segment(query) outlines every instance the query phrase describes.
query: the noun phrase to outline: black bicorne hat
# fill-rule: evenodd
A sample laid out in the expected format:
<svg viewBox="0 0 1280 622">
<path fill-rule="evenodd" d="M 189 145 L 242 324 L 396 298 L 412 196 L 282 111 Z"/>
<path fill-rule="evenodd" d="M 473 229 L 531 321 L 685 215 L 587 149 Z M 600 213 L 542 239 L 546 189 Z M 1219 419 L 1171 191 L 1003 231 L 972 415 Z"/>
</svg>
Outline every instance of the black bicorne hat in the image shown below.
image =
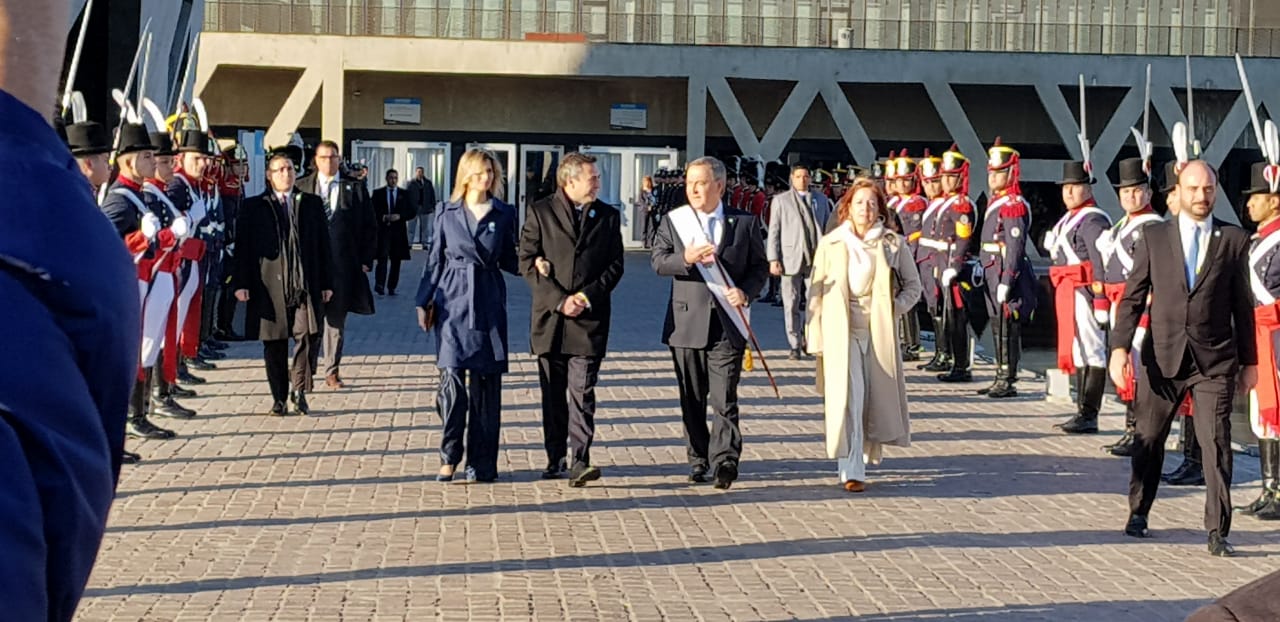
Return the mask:
<svg viewBox="0 0 1280 622">
<path fill-rule="evenodd" d="M 1146 172 L 1144 166 L 1144 161 L 1140 158 L 1128 158 L 1120 161 L 1118 165 L 1118 181 L 1114 186 L 1120 188 L 1131 187 L 1146 184 L 1150 185 L 1150 177 Z"/>
<path fill-rule="evenodd" d="M 109 153 L 112 149 L 106 129 L 99 123 L 91 121 L 86 121 L 65 126 L 66 142 L 73 156 L 87 156 L 105 153 Z"/>
<path fill-rule="evenodd" d="M 1070 161 L 1064 163 L 1062 177 L 1057 183 L 1058 185 L 1079 184 L 1092 184 L 1096 182 L 1085 168 L 1083 161 Z"/>
<path fill-rule="evenodd" d="M 125 123 L 120 130 L 117 153 L 119 155 L 143 151 L 156 151 L 157 147 L 153 145 L 147 128 L 141 124 Z"/>
</svg>

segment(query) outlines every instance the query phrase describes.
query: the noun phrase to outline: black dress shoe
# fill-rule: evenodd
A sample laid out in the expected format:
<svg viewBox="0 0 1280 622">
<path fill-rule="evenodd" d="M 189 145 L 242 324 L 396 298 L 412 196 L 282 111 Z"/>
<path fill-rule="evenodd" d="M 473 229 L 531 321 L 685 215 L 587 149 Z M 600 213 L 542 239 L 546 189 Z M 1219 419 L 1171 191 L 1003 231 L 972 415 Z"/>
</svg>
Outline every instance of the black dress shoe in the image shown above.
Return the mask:
<svg viewBox="0 0 1280 622">
<path fill-rule="evenodd" d="M 1097 420 L 1088 418 L 1078 414 L 1067 421 L 1053 426 L 1068 434 L 1094 434 L 1098 432 Z"/>
<path fill-rule="evenodd" d="M 1192 464 L 1177 477 L 1171 477 L 1167 480 L 1167 484 L 1171 486 L 1200 486 L 1205 484 L 1205 480 L 1202 466 L 1198 464 Z"/>
<path fill-rule="evenodd" d="M 192 374 L 188 371 L 184 369 L 180 369 L 177 374 L 177 380 L 186 384 L 203 384 L 207 382 L 204 378 L 199 377 Z"/>
<path fill-rule="evenodd" d="M 296 391 L 291 396 L 291 401 L 294 403 L 293 414 L 300 416 L 307 416 L 309 413 L 309 406 L 306 398 L 305 391 Z"/>
<path fill-rule="evenodd" d="M 189 359 L 187 363 L 189 367 L 197 370 L 208 371 L 216 369 L 216 366 L 199 357 L 195 358 Z"/>
<path fill-rule="evenodd" d="M 1147 517 L 1143 515 L 1136 515 L 1131 515 L 1124 530 L 1124 535 L 1136 538 L 1147 538 L 1151 537 L 1151 533 L 1148 527 Z"/>
<path fill-rule="evenodd" d="M 1018 393 L 1014 385 L 1006 382 L 997 387 L 992 388 L 986 395 L 990 398 L 995 399 L 1000 399 L 1017 397 Z"/>
<path fill-rule="evenodd" d="M 589 482 L 599 480 L 602 474 L 601 470 L 597 467 L 581 463 L 578 463 L 571 469 L 569 483 L 570 487 L 584 487 Z"/>
<path fill-rule="evenodd" d="M 1131 432 L 1127 432 L 1114 444 L 1104 447 L 1104 449 L 1114 456 L 1125 457 L 1132 457 L 1136 452 L 1136 444 L 1134 436 Z"/>
<path fill-rule="evenodd" d="M 131 452 L 126 450 L 122 450 L 122 464 L 136 464 L 140 462 L 142 458 L 139 454 Z"/>
<path fill-rule="evenodd" d="M 496 473 L 480 473 L 473 467 L 468 466 L 465 472 L 465 481 L 469 483 L 491 483 L 496 482 L 498 478 Z"/>
<path fill-rule="evenodd" d="M 689 481 L 693 483 L 705 483 L 707 481 L 707 476 L 709 469 L 707 465 L 699 463 L 692 466 L 690 472 Z"/>
<path fill-rule="evenodd" d="M 953 383 L 968 382 L 972 382 L 972 372 L 968 370 L 960 370 L 954 368 L 947 372 L 939 375 L 938 374 L 937 379 L 942 382 Z"/>
<path fill-rule="evenodd" d="M 1208 542 L 1208 550 L 1211 555 L 1219 557 L 1230 557 L 1235 556 L 1236 552 L 1233 546 L 1224 538 L 1220 536 L 1216 531 L 1209 535 Z"/>
<path fill-rule="evenodd" d="M 546 480 L 559 479 L 567 470 L 563 459 L 548 464 L 541 474 L 541 478 Z"/>
<path fill-rule="evenodd" d="M 714 486 L 716 489 L 727 490 L 737 478 L 739 473 L 738 464 L 735 460 L 726 460 L 717 466 L 715 470 L 715 481 Z"/>
<path fill-rule="evenodd" d="M 374 290 L 377 295 L 385 295 L 385 291 L 383 287 L 379 287 L 375 286 Z"/>
<path fill-rule="evenodd" d="M 170 385 L 169 390 L 169 396 L 176 398 L 192 398 L 197 397 L 197 393 L 193 390 L 185 388 L 175 384 L 176 385 Z"/>
<path fill-rule="evenodd" d="M 236 333 L 232 330 L 223 330 L 219 329 L 214 332 L 214 337 L 219 340 L 225 342 L 233 342 L 244 341 L 244 337 Z"/>
<path fill-rule="evenodd" d="M 930 372 L 946 372 L 951 370 L 953 366 L 951 362 L 945 359 L 935 359 L 921 366 L 916 366 L 920 369 Z"/>
<path fill-rule="evenodd" d="M 270 409 L 266 414 L 269 416 L 286 416 L 286 406 L 284 401 L 274 401 Z"/>
<path fill-rule="evenodd" d="M 1173 471 L 1161 474 L 1161 480 L 1167 483 L 1170 479 L 1183 477 L 1188 469 L 1192 464 L 1185 460 L 1181 463 Z"/>
<path fill-rule="evenodd" d="M 901 359 L 905 362 L 914 362 L 920 360 L 920 356 L 918 351 L 906 350 L 903 355 Z"/>
<path fill-rule="evenodd" d="M 171 396 L 161 400 L 157 399 L 153 399 L 151 405 L 152 405 L 151 414 L 170 418 L 185 419 L 190 419 L 195 417 L 197 413 L 193 410 L 180 405 Z"/>
<path fill-rule="evenodd" d="M 168 440 L 177 437 L 176 433 L 170 430 L 164 429 L 157 426 L 144 417 L 135 417 L 129 419 L 126 424 L 126 432 L 128 436 L 135 438 L 162 440 Z"/>
<path fill-rule="evenodd" d="M 395 290 L 393 289 L 388 289 L 387 291 L 387 295 L 390 296 L 395 296 L 397 295 Z"/>
<path fill-rule="evenodd" d="M 802 360 L 802 353 L 800 349 L 796 348 L 797 349 L 792 349 L 789 353 L 788 359 L 793 361 Z"/>
</svg>

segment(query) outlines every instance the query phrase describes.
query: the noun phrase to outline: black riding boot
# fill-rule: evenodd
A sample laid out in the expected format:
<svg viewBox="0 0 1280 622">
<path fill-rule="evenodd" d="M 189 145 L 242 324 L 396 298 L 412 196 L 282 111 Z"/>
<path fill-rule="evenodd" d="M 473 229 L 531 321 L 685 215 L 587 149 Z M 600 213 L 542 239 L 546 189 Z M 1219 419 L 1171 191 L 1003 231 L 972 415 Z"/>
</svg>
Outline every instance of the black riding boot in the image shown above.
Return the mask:
<svg viewBox="0 0 1280 622">
<path fill-rule="evenodd" d="M 1182 446 L 1183 462 L 1179 467 L 1172 472 L 1162 476 L 1163 481 L 1172 486 L 1195 486 L 1204 485 L 1205 482 L 1201 460 L 1201 449 L 1196 439 L 1195 432 L 1195 416 L 1183 416 L 1180 432 L 1180 442 Z"/>
<path fill-rule="evenodd" d="M 1069 420 L 1056 426 L 1065 433 L 1072 434 L 1092 434 L 1098 431 L 1097 421 L 1106 380 L 1106 370 L 1099 367 L 1086 367 L 1079 370 L 1077 376 L 1077 414 Z"/>
<path fill-rule="evenodd" d="M 1280 439 L 1259 439 L 1260 462 L 1262 474 L 1262 486 L 1259 497 L 1251 503 L 1242 507 L 1236 507 L 1235 510 L 1246 515 L 1251 515 L 1263 520 L 1275 520 L 1280 519 L 1280 499 L 1277 494 L 1280 485 Z"/>
<path fill-rule="evenodd" d="M 992 390 L 986 395 L 991 398 L 1010 398 L 1018 396 L 1015 384 L 1018 374 L 1021 348 L 1020 339 L 1020 324 L 1011 318 L 1005 317 L 1000 319 L 1002 348 L 1004 362 L 1003 369 L 1003 377 L 999 382 L 1001 386 L 993 386 Z"/>
<path fill-rule="evenodd" d="M 1129 457 L 1134 456 L 1135 444 L 1135 429 L 1136 425 L 1135 414 L 1132 404 L 1127 404 L 1125 412 L 1125 430 L 1123 436 L 1115 443 L 1103 448 L 1114 456 Z"/>
</svg>

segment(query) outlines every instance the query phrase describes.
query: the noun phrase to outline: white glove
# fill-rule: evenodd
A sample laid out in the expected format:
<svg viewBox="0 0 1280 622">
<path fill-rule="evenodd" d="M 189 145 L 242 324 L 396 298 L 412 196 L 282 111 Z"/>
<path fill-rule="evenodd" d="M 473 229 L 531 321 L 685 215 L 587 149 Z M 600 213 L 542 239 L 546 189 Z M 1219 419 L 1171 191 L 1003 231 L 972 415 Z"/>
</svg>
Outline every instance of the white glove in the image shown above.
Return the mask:
<svg viewBox="0 0 1280 622">
<path fill-rule="evenodd" d="M 941 277 L 943 287 L 949 287 L 951 283 L 957 275 L 957 271 L 952 268 L 947 268 L 943 273 Z"/>
<path fill-rule="evenodd" d="M 151 213 L 147 213 L 142 217 L 140 225 L 141 231 L 148 240 L 154 240 L 161 226 L 161 222 L 157 216 Z"/>
<path fill-rule="evenodd" d="M 1009 287 L 1003 283 L 998 285 L 996 298 L 998 303 L 1003 304 L 1008 301 Z"/>
<path fill-rule="evenodd" d="M 170 227 L 171 232 L 180 240 L 185 240 L 190 234 L 191 224 L 185 216 L 179 216 L 174 221 Z"/>
<path fill-rule="evenodd" d="M 1110 318 L 1110 314 L 1107 310 L 1103 310 L 1095 309 L 1093 313 L 1096 323 L 1101 326 L 1106 326 L 1109 322 Z"/>
</svg>

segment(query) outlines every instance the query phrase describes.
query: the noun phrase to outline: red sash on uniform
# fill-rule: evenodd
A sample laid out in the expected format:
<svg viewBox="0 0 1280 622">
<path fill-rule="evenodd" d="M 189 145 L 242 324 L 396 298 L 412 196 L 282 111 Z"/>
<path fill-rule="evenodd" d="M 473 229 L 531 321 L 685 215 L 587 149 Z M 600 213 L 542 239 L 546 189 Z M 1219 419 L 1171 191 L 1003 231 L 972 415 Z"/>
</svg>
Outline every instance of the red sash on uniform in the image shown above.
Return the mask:
<svg viewBox="0 0 1280 622">
<path fill-rule="evenodd" d="M 1091 262 L 1083 262 L 1076 264 L 1050 267 L 1050 280 L 1055 289 L 1055 309 L 1058 337 L 1057 342 L 1058 368 L 1070 375 L 1076 371 L 1072 355 L 1072 344 L 1075 334 L 1075 321 L 1074 296 L 1078 287 L 1088 287 L 1093 281 L 1093 268 Z"/>
<path fill-rule="evenodd" d="M 1280 428 L 1280 380 L 1277 375 L 1276 355 L 1272 333 L 1280 329 L 1280 302 L 1255 308 L 1255 330 L 1257 345 L 1258 369 L 1256 391 L 1259 415 L 1259 420 L 1266 430 Z"/>
</svg>

